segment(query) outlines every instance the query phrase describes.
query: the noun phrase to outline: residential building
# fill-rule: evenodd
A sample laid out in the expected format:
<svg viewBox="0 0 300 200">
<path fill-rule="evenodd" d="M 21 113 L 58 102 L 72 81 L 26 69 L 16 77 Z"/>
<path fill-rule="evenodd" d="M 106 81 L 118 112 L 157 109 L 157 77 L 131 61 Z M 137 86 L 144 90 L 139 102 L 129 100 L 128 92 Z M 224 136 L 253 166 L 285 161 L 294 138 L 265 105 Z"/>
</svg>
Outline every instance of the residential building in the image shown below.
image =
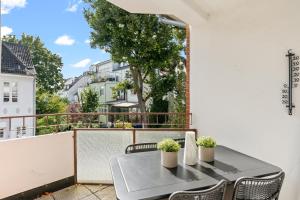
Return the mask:
<svg viewBox="0 0 300 200">
<path fill-rule="evenodd" d="M 2 42 L 1 59 L 0 84 L 0 117 L 5 117 L 9 116 L 13 117 L 16 116 L 35 115 L 35 89 L 35 69 L 32 62 L 29 50 L 20 44 L 15 44 L 6 42 Z M 32 136 L 35 134 L 35 120 L 32 118 L 19 119 L 11 118 L 0 120 L 0 139 L 6 139 L 19 137 Z"/>
<path fill-rule="evenodd" d="M 137 108 L 137 97 L 133 90 L 130 90 L 118 92 L 117 96 L 113 96 L 113 90 L 112 88 L 116 86 L 116 84 L 129 78 L 129 68 L 128 64 L 120 63 L 115 63 L 110 60 L 105 61 L 101 62 L 95 64 L 90 67 L 90 73 L 94 75 L 92 75 L 92 80 L 89 86 L 99 93 L 99 102 L 101 106 L 100 111 L 103 112 L 119 112 L 126 111 L 128 112 L 130 108 Z"/>
<path fill-rule="evenodd" d="M 91 82 L 89 85 L 92 89 L 98 93 L 99 97 L 99 103 L 100 105 L 99 112 L 125 112 L 136 111 L 138 103 L 136 94 L 132 90 L 120 91 L 118 92 L 117 96 L 113 94 L 113 89 L 119 82 L 123 81 L 129 77 L 129 65 L 122 63 L 115 63 L 111 60 L 108 60 L 91 65 L 90 69 L 90 73 L 92 74 Z M 105 123 L 109 121 L 113 121 L 115 120 L 106 116 L 101 116 L 100 122 Z"/>
<path fill-rule="evenodd" d="M 80 94 L 85 88 L 89 86 L 97 92 L 99 96 L 99 102 L 101 106 L 99 111 L 104 112 L 116 111 L 117 112 L 124 110 L 128 111 L 128 108 L 137 108 L 137 97 L 133 90 L 124 91 L 118 93 L 117 97 L 114 97 L 112 88 L 119 82 L 129 78 L 129 68 L 128 64 L 120 63 L 115 63 L 111 60 L 108 60 L 100 62 L 91 65 L 88 71 L 85 71 L 81 76 L 69 78 L 65 80 L 64 88 L 58 92 L 58 95 L 64 98 L 66 98 L 72 103 L 80 103 Z"/>
<path fill-rule="evenodd" d="M 87 72 L 84 73 L 78 77 L 74 77 L 66 79 L 65 81 L 64 88 L 58 92 L 58 95 L 63 98 L 67 98 L 71 103 L 78 103 L 79 101 L 79 99 L 80 91 L 85 87 L 91 82 L 91 78 L 89 73 Z"/>
</svg>

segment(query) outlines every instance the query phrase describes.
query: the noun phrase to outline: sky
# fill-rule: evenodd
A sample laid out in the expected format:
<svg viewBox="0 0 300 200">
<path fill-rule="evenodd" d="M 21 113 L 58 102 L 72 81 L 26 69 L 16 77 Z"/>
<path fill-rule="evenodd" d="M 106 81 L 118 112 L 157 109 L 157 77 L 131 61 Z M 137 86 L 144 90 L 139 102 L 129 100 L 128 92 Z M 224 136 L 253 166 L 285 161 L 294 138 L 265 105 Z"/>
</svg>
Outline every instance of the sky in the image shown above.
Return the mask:
<svg viewBox="0 0 300 200">
<path fill-rule="evenodd" d="M 30 35 L 39 36 L 49 50 L 61 56 L 64 65 L 62 71 L 65 78 L 81 75 L 93 63 L 106 60 L 110 58 L 110 55 L 99 49 L 92 49 L 89 44 L 89 38 L 91 30 L 83 16 L 83 7 L 87 5 L 81 0 L 1 0 L 1 36 L 8 34 L 14 34 L 19 38 L 23 32 Z"/>
</svg>

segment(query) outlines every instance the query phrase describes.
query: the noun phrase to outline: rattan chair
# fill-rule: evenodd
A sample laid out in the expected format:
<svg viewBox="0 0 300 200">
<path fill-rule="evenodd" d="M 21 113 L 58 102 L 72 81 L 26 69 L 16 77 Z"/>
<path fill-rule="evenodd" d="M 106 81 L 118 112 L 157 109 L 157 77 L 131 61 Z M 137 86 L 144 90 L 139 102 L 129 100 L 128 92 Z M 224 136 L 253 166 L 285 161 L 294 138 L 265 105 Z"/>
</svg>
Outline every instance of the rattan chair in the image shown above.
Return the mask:
<svg viewBox="0 0 300 200">
<path fill-rule="evenodd" d="M 156 151 L 157 149 L 157 143 L 137 143 L 139 144 L 134 144 L 127 146 L 125 150 L 125 154 L 134 153 L 144 152 L 151 151 Z M 185 140 L 184 138 L 180 138 L 176 139 L 173 140 L 177 141 L 181 146 L 181 148 L 184 148 Z"/>
<path fill-rule="evenodd" d="M 126 147 L 125 154 L 135 153 L 151 151 L 156 151 L 157 149 L 157 143 L 140 143 L 138 144 L 133 144 Z"/>
<path fill-rule="evenodd" d="M 179 138 L 177 139 L 173 139 L 177 142 L 181 145 L 181 148 L 184 148 L 185 146 L 185 138 Z"/>
<path fill-rule="evenodd" d="M 211 188 L 205 190 L 197 191 L 184 191 L 174 192 L 169 198 L 169 200 L 223 200 L 225 195 L 226 183 L 226 181 L 225 180 L 221 180 L 218 184 Z"/>
<path fill-rule="evenodd" d="M 280 172 L 280 173 L 274 176 L 266 178 L 244 178 L 244 177 L 237 180 L 234 186 L 234 191 L 233 200 L 278 200 L 279 195 L 284 178 L 285 174 L 284 172 Z"/>
</svg>

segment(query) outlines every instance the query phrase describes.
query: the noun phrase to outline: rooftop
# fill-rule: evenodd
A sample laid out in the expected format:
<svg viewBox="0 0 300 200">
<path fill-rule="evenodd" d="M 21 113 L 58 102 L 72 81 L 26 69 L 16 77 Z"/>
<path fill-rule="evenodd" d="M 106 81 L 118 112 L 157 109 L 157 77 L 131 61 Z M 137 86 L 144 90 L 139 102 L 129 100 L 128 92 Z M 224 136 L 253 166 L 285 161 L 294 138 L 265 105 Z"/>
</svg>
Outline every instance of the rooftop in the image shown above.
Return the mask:
<svg viewBox="0 0 300 200">
<path fill-rule="evenodd" d="M 28 48 L 20 44 L 16 44 L 7 42 L 2 42 L 2 46 L 1 65 L 1 72 L 4 73 L 18 74 L 32 76 L 36 74 L 34 66 L 32 62 L 32 59 Z"/>
</svg>

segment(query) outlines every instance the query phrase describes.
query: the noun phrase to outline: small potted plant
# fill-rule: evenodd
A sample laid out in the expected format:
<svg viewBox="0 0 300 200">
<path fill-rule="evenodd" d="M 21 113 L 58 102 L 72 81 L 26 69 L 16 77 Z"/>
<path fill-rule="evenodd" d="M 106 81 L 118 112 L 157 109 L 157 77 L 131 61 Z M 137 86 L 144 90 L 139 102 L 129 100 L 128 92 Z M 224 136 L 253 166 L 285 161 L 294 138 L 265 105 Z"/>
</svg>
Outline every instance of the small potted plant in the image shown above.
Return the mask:
<svg viewBox="0 0 300 200">
<path fill-rule="evenodd" d="M 174 168 L 177 166 L 178 162 L 178 151 L 179 151 L 181 147 L 180 144 L 172 139 L 165 139 L 158 143 L 158 149 L 161 150 L 161 165 L 167 168 Z"/>
<path fill-rule="evenodd" d="M 198 138 L 196 142 L 199 148 L 199 160 L 207 162 L 211 162 L 214 161 L 214 150 L 216 145 L 216 141 L 211 137 L 207 136 L 202 136 Z"/>
</svg>

